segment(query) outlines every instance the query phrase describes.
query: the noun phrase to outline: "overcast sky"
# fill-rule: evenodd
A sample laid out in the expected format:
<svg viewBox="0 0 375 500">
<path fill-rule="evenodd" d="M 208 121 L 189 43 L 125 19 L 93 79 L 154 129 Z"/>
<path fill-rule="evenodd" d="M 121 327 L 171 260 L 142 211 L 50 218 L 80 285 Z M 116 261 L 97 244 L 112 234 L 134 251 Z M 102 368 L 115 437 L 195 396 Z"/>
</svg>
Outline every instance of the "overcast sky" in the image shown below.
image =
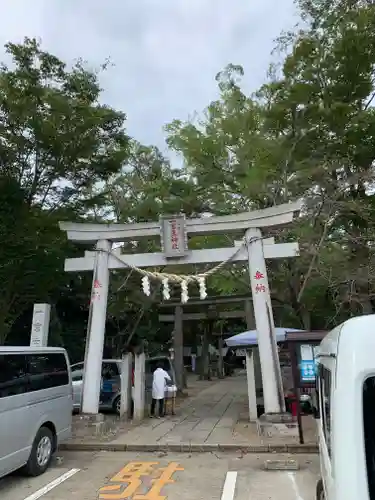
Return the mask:
<svg viewBox="0 0 375 500">
<path fill-rule="evenodd" d="M 200 112 L 217 96 L 215 75 L 229 63 L 244 65 L 246 75 L 245 84 L 248 91 L 254 90 L 264 81 L 274 40 L 283 29 L 291 28 L 296 22 L 293 0 L 80 0 L 2 0 L 0 4 L 0 37 L 1 47 L 7 41 L 21 41 L 24 36 L 41 37 L 45 49 L 55 54 L 67 62 L 82 57 L 95 67 L 109 57 L 114 64 L 102 79 L 102 84 L 105 90 L 103 100 L 126 113 L 128 117 L 128 133 L 145 144 L 156 144 L 165 152 L 165 137 L 163 126 L 175 118 L 186 119 L 196 111 Z"/>
</svg>

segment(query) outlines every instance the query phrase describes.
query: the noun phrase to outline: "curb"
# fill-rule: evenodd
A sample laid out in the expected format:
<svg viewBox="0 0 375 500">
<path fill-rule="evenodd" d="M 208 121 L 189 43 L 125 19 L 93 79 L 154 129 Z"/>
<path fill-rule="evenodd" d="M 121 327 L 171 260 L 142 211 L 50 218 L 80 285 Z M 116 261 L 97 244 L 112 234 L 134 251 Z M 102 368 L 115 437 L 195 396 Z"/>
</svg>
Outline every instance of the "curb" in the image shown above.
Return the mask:
<svg viewBox="0 0 375 500">
<path fill-rule="evenodd" d="M 273 445 L 259 445 L 237 444 L 197 444 L 193 443 L 167 444 L 132 444 L 100 443 L 85 443 L 70 442 L 59 445 L 59 450 L 74 451 L 97 451 L 120 452 L 164 452 L 187 453 L 205 453 L 221 451 L 224 452 L 241 452 L 246 454 L 259 453 L 269 453 L 310 454 L 318 454 L 319 450 L 318 446 L 313 444 Z"/>
</svg>

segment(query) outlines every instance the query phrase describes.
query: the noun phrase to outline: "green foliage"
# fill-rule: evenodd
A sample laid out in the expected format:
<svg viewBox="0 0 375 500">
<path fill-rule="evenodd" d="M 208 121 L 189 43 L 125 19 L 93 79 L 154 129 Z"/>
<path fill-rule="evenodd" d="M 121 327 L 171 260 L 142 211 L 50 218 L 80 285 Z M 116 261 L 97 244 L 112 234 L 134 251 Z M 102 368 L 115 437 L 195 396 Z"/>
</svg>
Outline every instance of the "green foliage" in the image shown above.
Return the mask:
<svg viewBox="0 0 375 500">
<path fill-rule="evenodd" d="M 99 103 L 100 89 L 96 74 L 86 70 L 80 62 L 68 70 L 64 63 L 54 56 L 44 51 L 36 40 L 26 38 L 23 44 L 7 43 L 6 50 L 13 60 L 13 65 L 9 68 L 3 64 L 0 70 L 0 172 L 16 179 L 23 188 L 29 205 L 38 205 L 51 211 L 62 205 L 82 204 L 82 190 L 118 171 L 128 156 L 128 138 L 124 130 L 125 114 Z"/>
<path fill-rule="evenodd" d="M 5 290 L 0 300 L 0 342 L 4 342 L 12 326 L 35 302 L 52 300 L 70 281 L 69 276 L 64 276 L 63 265 L 66 253 L 74 251 L 67 243 L 57 224 L 59 219 L 76 219 L 85 214 L 87 205 L 94 203 L 89 195 L 91 187 L 100 181 L 105 181 L 121 168 L 129 153 L 129 140 L 124 129 L 125 114 L 99 103 L 100 91 L 97 74 L 87 71 L 80 62 L 70 69 L 56 57 L 44 51 L 36 40 L 26 38 L 23 44 L 7 43 L 6 50 L 13 60 L 10 67 L 2 65 L 0 69 L 0 204 L 0 232 L 2 244 L 0 251 L 0 274 Z"/>
<path fill-rule="evenodd" d="M 292 307 L 296 321 L 306 327 L 327 327 L 348 315 L 371 311 L 374 286 L 374 203 L 373 199 L 375 116 L 372 106 L 375 56 L 374 49 L 375 6 L 373 2 L 300 0 L 301 14 L 305 22 L 303 29 L 283 36 L 279 42 L 287 54 L 280 68 L 271 68 L 269 81 L 252 97 L 245 96 L 240 87 L 242 68 L 231 66 L 217 76 L 221 98 L 208 106 L 202 119 L 193 123 L 176 121 L 167 128 L 169 145 L 184 156 L 187 173 L 198 180 L 198 195 L 205 199 L 213 213 L 239 212 L 248 209 L 261 208 L 299 198 L 306 200 L 303 215 L 291 230 L 278 232 L 278 236 L 286 240 L 299 239 L 302 252 L 301 258 L 288 262 L 270 262 L 269 270 L 274 300 L 287 308 Z M 234 268 L 215 278 L 215 287 L 224 292 L 246 290 L 247 284 L 241 269 Z"/>
<path fill-rule="evenodd" d="M 202 208 L 197 201 L 195 194 L 195 185 L 182 171 L 171 167 L 169 162 L 156 147 L 146 147 L 132 140 L 130 156 L 119 172 L 108 181 L 106 190 L 108 203 L 114 209 L 116 220 L 120 222 L 141 222 L 153 220 L 157 220 L 162 213 L 176 213 L 183 212 L 190 216 L 199 214 Z"/>
<path fill-rule="evenodd" d="M 375 7 L 374 2 L 344 1 L 330 2 L 300 2 L 309 27 L 295 36 L 280 75 L 269 84 L 265 85 L 259 95 L 267 103 L 266 130 L 276 136 L 283 136 L 284 150 L 290 152 L 288 158 L 289 174 L 298 179 L 298 195 L 306 198 L 309 218 L 305 222 L 312 230 L 309 246 L 315 256 L 309 277 L 316 279 L 325 278 L 326 285 L 334 295 L 340 309 L 348 307 L 353 313 L 373 311 L 372 297 L 374 286 L 374 256 L 372 251 L 375 225 L 373 207 L 375 114 L 371 104 L 374 96 L 373 71 L 375 60 L 374 47 Z"/>
<path fill-rule="evenodd" d="M 3 285 L 3 292 L 0 299 L 0 342 L 4 341 L 13 323 L 24 311 L 31 304 L 38 301 L 46 301 L 50 290 L 56 286 L 56 278 L 61 278 L 62 262 L 63 264 L 62 236 L 56 225 L 45 219 L 38 208 L 30 208 L 25 199 L 25 193 L 14 179 L 4 176 L 0 176 L 0 231 L 2 242 L 0 253 L 0 280 Z"/>
</svg>

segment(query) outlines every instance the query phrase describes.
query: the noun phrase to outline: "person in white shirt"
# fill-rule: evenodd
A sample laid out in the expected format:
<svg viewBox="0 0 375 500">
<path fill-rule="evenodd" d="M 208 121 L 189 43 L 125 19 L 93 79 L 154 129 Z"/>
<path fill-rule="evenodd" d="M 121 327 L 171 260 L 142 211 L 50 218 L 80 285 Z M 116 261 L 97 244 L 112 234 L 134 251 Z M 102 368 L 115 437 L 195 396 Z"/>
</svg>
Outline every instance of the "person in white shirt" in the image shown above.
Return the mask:
<svg viewBox="0 0 375 500">
<path fill-rule="evenodd" d="M 164 400 L 167 380 L 171 382 L 171 378 L 167 372 L 163 368 L 161 363 L 159 363 L 153 375 L 152 395 L 151 414 L 152 418 L 155 414 L 156 403 L 158 402 L 159 417 L 164 417 Z"/>
</svg>

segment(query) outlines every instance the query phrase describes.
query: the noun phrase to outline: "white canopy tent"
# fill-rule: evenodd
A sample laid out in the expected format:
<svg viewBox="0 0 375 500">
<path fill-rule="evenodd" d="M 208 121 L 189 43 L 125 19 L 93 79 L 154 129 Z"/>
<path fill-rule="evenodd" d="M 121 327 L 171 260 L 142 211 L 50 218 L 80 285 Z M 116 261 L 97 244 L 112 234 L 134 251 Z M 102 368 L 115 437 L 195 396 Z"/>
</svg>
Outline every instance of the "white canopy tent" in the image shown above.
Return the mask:
<svg viewBox="0 0 375 500">
<path fill-rule="evenodd" d="M 228 347 L 237 347 L 254 346 L 258 344 L 258 337 L 257 330 L 248 330 L 250 331 L 243 332 L 226 339 L 225 341 Z M 276 339 L 277 343 L 285 341 L 287 332 L 303 332 L 304 330 L 289 328 L 277 327 L 273 330 L 275 330 Z"/>
<path fill-rule="evenodd" d="M 257 348 L 258 344 L 258 334 L 257 330 L 250 330 L 233 336 L 225 340 L 225 342 L 229 348 L 244 348 L 246 356 L 246 367 L 249 402 L 249 409 L 250 421 L 257 421 L 257 401 L 256 390 L 257 388 L 255 378 L 255 363 L 254 356 L 258 350 Z M 276 342 L 279 343 L 286 340 L 286 334 L 290 332 L 304 332 L 305 330 L 277 327 L 274 330 L 276 338 Z M 262 378 L 263 386 L 264 388 L 264 381 Z"/>
</svg>

